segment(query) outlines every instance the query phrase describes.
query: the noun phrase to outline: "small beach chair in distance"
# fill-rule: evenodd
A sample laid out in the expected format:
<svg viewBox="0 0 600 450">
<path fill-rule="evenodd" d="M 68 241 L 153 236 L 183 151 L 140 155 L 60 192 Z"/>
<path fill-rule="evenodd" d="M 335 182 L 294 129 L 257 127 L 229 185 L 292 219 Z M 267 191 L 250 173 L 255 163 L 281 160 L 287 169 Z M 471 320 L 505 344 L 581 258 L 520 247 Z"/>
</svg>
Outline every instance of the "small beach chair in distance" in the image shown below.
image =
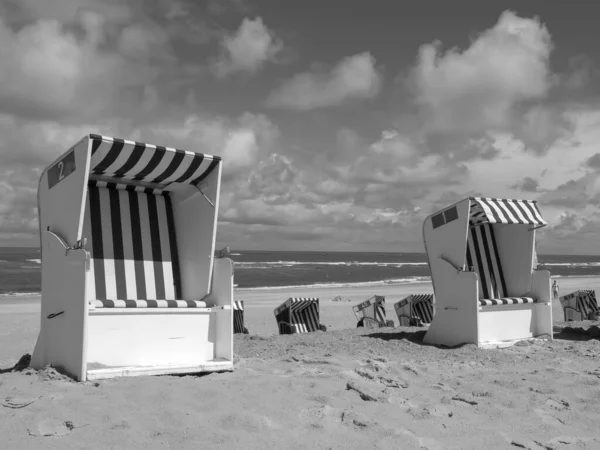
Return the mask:
<svg viewBox="0 0 600 450">
<path fill-rule="evenodd" d="M 394 304 L 394 308 L 400 324 L 400 326 L 422 326 L 425 324 L 430 324 L 433 319 L 434 313 L 434 298 L 433 294 L 413 294 Z"/>
<path fill-rule="evenodd" d="M 559 297 L 560 302 L 563 308 L 564 316 L 564 321 L 572 321 L 595 320 L 600 312 L 600 308 L 598 304 L 594 290 L 581 289 Z"/>
<path fill-rule="evenodd" d="M 221 182 L 222 162 L 219 157 L 172 148 L 90 134 L 76 144 L 42 172 L 38 190 L 38 199 L 42 263 L 41 321 L 39 334 L 30 365 L 38 370 L 49 364 L 81 381 L 122 376 L 194 373 L 233 370 L 233 262 L 228 258 L 214 258 Z"/>
<path fill-rule="evenodd" d="M 274 313 L 278 328 L 279 334 L 291 334 L 312 332 L 320 330 L 326 331 L 325 325 L 320 325 L 319 306 L 319 298 L 290 298 L 274 309 Z"/>
<path fill-rule="evenodd" d="M 352 308 L 357 320 L 357 327 L 375 328 L 386 327 L 394 327 L 394 324 L 392 320 L 386 320 L 385 297 L 376 295 L 356 305 Z"/>
<path fill-rule="evenodd" d="M 248 329 L 244 325 L 244 301 L 235 301 L 234 299 L 233 306 L 234 334 L 249 334 Z"/>
<path fill-rule="evenodd" d="M 435 296 L 435 315 L 424 338 L 424 343 L 449 346 L 471 343 L 481 347 L 509 346 L 520 340 L 535 338 L 553 339 L 551 282 L 549 270 L 535 270 L 533 265 L 534 259 L 536 229 L 547 225 L 543 218 L 535 201 L 508 199 L 470 197 L 437 212 L 426 218 L 423 225 L 423 235 Z"/>
</svg>

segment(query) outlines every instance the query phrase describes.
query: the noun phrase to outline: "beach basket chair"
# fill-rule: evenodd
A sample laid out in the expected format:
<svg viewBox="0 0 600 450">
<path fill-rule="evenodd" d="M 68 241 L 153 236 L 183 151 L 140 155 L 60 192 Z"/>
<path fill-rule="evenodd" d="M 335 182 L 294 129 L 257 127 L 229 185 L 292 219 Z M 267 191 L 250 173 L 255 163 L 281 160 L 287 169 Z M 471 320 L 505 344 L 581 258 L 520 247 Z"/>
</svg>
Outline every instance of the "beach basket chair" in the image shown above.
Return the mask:
<svg viewBox="0 0 600 450">
<path fill-rule="evenodd" d="M 386 320 L 385 297 L 376 295 L 356 305 L 352 308 L 357 320 L 357 327 L 375 328 L 386 327 L 394 327 L 394 324 L 393 320 Z"/>
<path fill-rule="evenodd" d="M 563 308 L 564 316 L 564 321 L 596 320 L 600 310 L 594 290 L 582 289 L 570 293 L 566 295 L 559 297 L 560 302 Z"/>
<path fill-rule="evenodd" d="M 90 134 L 76 144 L 47 168 L 41 175 L 38 194 L 42 265 L 41 326 L 30 364 L 37 370 L 51 364 L 81 381 L 122 376 L 194 373 L 233 370 L 233 265 L 231 259 L 214 257 L 221 179 L 222 163 L 219 157 L 137 142 Z"/>
<path fill-rule="evenodd" d="M 424 343 L 451 346 L 467 343 L 473 343 L 481 347 L 494 347 L 511 345 L 520 340 L 534 338 L 546 338 L 552 340 L 552 300 L 549 270 L 537 270 L 533 267 L 535 247 L 535 230 L 546 225 L 535 201 L 491 198 L 470 197 L 433 214 L 425 219 L 423 226 L 423 235 L 435 296 L 435 315 L 424 338 Z"/>
<path fill-rule="evenodd" d="M 413 294 L 405 298 L 394 304 L 394 308 L 399 321 L 400 326 L 423 326 L 426 324 L 430 324 L 433 319 L 434 313 L 434 298 L 433 294 Z"/>
<path fill-rule="evenodd" d="M 321 330 L 326 331 L 325 325 L 320 324 L 319 309 L 319 298 L 290 298 L 273 310 L 279 331 L 279 334 L 291 334 L 312 332 Z"/>
<path fill-rule="evenodd" d="M 248 329 L 244 325 L 244 301 L 233 301 L 233 312 L 234 330 L 234 334 L 249 334 Z"/>
</svg>

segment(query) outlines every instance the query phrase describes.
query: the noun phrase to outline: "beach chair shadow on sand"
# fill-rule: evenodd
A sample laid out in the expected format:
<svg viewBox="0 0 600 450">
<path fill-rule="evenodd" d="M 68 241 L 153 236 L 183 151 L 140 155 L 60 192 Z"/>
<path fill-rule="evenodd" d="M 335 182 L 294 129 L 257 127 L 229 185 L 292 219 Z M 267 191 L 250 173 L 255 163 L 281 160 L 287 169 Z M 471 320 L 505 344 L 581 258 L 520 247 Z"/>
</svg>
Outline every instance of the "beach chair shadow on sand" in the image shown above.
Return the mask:
<svg viewBox="0 0 600 450">
<path fill-rule="evenodd" d="M 38 191 L 38 200 L 42 255 L 41 328 L 31 361 L 32 367 L 39 369 L 49 364 L 80 380 L 140 375 L 177 374 L 233 370 L 233 263 L 229 258 L 214 258 L 222 165 L 220 158 L 202 154 L 90 134 L 81 140 L 42 173 Z"/>
<path fill-rule="evenodd" d="M 415 326 L 419 326 L 419 327 L 430 324 L 433 319 L 434 313 L 434 294 L 413 294 L 394 304 L 394 308 L 399 321 L 399 325 L 404 327 Z"/>
<path fill-rule="evenodd" d="M 597 301 L 596 295 L 594 290 L 585 289 L 581 289 L 558 298 L 563 308 L 565 322 L 570 321 L 596 320 L 600 314 L 600 308 Z"/>
<path fill-rule="evenodd" d="M 357 327 L 375 328 L 386 327 L 394 327 L 394 322 L 391 320 L 386 320 L 385 297 L 376 295 L 352 307 L 354 313 L 357 320 Z"/>
<path fill-rule="evenodd" d="M 535 229 L 546 225 L 535 201 L 482 198 L 467 198 L 426 218 L 423 227 L 423 234 L 435 295 L 435 315 L 424 339 L 424 343 L 451 346 L 470 342 L 482 347 L 503 346 L 511 345 L 520 340 L 538 337 L 553 339 L 550 274 L 547 270 L 534 270 L 535 248 Z"/>
<path fill-rule="evenodd" d="M 279 334 L 291 334 L 313 332 L 321 330 L 326 332 L 326 326 L 320 324 L 319 307 L 319 298 L 290 298 L 274 309 L 274 313 L 278 328 Z"/>
</svg>

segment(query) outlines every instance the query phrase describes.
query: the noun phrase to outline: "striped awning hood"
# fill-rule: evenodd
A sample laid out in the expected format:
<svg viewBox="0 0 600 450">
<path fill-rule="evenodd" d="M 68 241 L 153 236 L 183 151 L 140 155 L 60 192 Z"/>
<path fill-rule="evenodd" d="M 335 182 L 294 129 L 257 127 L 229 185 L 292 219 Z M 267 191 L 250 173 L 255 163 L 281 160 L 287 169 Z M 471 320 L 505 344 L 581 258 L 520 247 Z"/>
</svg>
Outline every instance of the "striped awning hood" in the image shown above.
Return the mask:
<svg viewBox="0 0 600 450">
<path fill-rule="evenodd" d="M 477 226 L 485 223 L 496 224 L 525 224 L 539 226 L 544 226 L 548 224 L 543 218 L 539 210 L 535 200 L 508 199 L 471 197 L 471 201 L 470 226 Z"/>
<path fill-rule="evenodd" d="M 90 174 L 99 177 L 154 184 L 165 186 L 172 183 L 199 185 L 221 161 L 220 157 L 149 144 L 110 137 L 91 134 L 88 136 L 92 142 L 92 151 L 90 167 Z"/>
</svg>

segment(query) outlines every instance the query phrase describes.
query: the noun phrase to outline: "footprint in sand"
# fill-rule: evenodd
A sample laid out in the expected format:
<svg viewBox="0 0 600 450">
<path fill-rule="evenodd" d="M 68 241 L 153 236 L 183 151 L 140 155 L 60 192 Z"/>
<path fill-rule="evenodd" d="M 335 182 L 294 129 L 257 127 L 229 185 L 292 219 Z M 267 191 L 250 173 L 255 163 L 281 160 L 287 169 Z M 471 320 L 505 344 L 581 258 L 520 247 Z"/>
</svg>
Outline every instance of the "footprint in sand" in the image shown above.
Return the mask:
<svg viewBox="0 0 600 450">
<path fill-rule="evenodd" d="M 344 410 L 340 408 L 334 408 L 328 405 L 318 405 L 311 407 L 302 409 L 299 415 L 302 422 L 312 426 L 319 424 L 323 419 L 327 419 L 338 424 L 342 422 Z"/>
</svg>

